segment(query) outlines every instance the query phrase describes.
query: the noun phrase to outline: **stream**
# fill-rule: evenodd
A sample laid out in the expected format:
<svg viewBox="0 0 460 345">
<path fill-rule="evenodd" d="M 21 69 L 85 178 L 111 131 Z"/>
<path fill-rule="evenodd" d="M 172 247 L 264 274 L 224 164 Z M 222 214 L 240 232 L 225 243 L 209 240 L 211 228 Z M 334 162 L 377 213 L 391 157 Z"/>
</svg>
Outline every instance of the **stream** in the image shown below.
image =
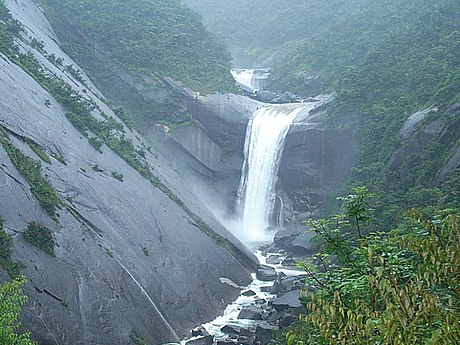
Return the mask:
<svg viewBox="0 0 460 345">
<path fill-rule="evenodd" d="M 240 231 L 234 234 L 252 250 L 259 260 L 260 265 L 258 271 L 252 275 L 253 279 L 251 284 L 243 288 L 241 294 L 233 303 L 229 304 L 222 315 L 192 332 L 192 338 L 181 343 L 188 345 L 229 345 L 233 344 L 248 345 L 258 344 L 265 345 L 270 341 L 272 331 L 293 322 L 303 307 L 299 300 L 300 290 L 304 287 L 303 276 L 305 272 L 295 267 L 295 260 L 273 240 L 274 232 L 266 230 L 273 227 L 283 231 L 282 202 L 279 210 L 275 211 L 276 189 L 279 167 L 285 139 L 291 125 L 300 114 L 304 115 L 317 106 L 317 102 L 301 102 L 297 103 L 269 104 L 255 111 L 248 123 L 244 148 L 244 159 L 236 208 Z M 269 69 L 243 69 L 231 71 L 238 83 L 254 91 L 267 76 Z M 275 218 L 279 224 L 272 224 Z"/>
</svg>

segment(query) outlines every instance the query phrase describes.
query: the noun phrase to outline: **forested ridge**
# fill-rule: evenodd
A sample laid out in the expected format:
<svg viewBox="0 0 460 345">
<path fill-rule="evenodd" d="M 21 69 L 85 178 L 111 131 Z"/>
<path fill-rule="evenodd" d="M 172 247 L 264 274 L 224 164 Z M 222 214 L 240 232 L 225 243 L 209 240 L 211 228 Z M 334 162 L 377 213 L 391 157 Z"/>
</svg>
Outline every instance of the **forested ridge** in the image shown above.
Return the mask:
<svg viewBox="0 0 460 345">
<path fill-rule="evenodd" d="M 204 27 L 199 17 L 176 0 L 108 1 L 69 0 L 57 1 L 40 0 L 59 35 L 69 35 L 65 31 L 71 29 L 77 30 L 94 42 L 111 57 L 131 71 L 143 73 L 150 76 L 170 77 L 176 78 L 201 91 L 225 90 L 233 85 L 229 72 L 230 55 Z M 71 55 L 84 53 L 75 41 L 63 41 L 63 46 Z"/>
<path fill-rule="evenodd" d="M 234 91 L 234 81 L 229 72 L 231 57 L 229 51 L 204 26 L 200 17 L 177 0 L 108 1 L 68 0 L 62 1 L 38 0 L 50 21 L 63 49 L 81 66 L 96 85 L 115 106 L 122 106 L 121 113 L 131 115 L 138 129 L 145 127 L 145 123 L 160 122 L 172 126 L 189 120 L 189 114 L 183 112 L 179 96 L 163 80 L 167 76 L 201 93 Z"/>
<path fill-rule="evenodd" d="M 330 126 L 356 128 L 361 138 L 360 163 L 356 168 L 349 185 L 368 185 L 381 196 L 380 211 L 387 224 L 394 219 L 398 209 L 405 206 L 430 207 L 458 207 L 460 203 L 457 195 L 459 176 L 458 169 L 450 173 L 447 180 L 440 181 L 437 177 L 440 169 L 458 148 L 458 110 L 452 106 L 460 101 L 460 2 L 453 0 L 426 1 L 422 0 L 398 1 L 394 0 L 320 1 L 223 1 L 185 0 L 184 2 L 202 13 L 209 28 L 227 42 L 239 61 L 246 61 L 249 66 L 273 67 L 269 88 L 276 90 L 290 90 L 304 96 L 313 96 L 319 93 L 334 93 L 335 99 L 329 109 Z M 409 152 L 397 169 L 390 167 L 399 149 L 410 144 L 401 141 L 400 129 L 411 114 L 425 108 L 436 108 L 423 124 L 439 119 L 445 125 L 442 137 L 431 138 L 420 152 Z M 223 13 L 233 13 L 224 18 Z M 236 19 L 228 20 L 234 15 Z"/>
</svg>

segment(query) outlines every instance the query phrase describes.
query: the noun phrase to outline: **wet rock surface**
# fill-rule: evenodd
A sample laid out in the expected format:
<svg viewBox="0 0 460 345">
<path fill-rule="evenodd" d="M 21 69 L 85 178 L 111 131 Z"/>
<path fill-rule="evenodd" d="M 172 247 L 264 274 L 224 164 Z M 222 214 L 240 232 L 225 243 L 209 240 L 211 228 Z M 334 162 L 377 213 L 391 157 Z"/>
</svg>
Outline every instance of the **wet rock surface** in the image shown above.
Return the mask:
<svg viewBox="0 0 460 345">
<path fill-rule="evenodd" d="M 145 161 L 164 185 L 172 192 L 168 194 L 153 185 L 117 154 L 104 145 L 97 151 L 68 120 L 64 110 L 48 91 L 8 58 L 0 55 L 0 125 L 15 146 L 41 164 L 43 176 L 49 181 L 63 202 L 57 222 L 50 218 L 34 197 L 26 180 L 22 177 L 0 144 L 0 211 L 6 232 L 14 237 L 13 259 L 23 262 L 22 273 L 30 279 L 25 289 L 29 299 L 21 321 L 24 327 L 31 330 L 34 339 L 42 344 L 134 344 L 133 335 L 153 343 L 175 341 L 192 327 L 220 313 L 241 291 L 237 288 L 221 282 L 223 276 L 242 286 L 250 282 L 256 259 L 239 241 L 235 239 L 195 196 L 162 155 L 145 149 Z M 44 49 L 78 70 L 78 66 L 60 49 L 50 26 L 41 10 L 30 0 L 15 1 L 7 0 L 7 5 L 16 19 L 22 20 L 28 35 L 44 42 Z M 84 85 L 69 73 L 52 64 L 36 50 L 31 51 L 49 73 L 57 76 L 97 105 L 93 115 L 98 119 L 103 118 L 98 109 L 115 120 L 120 121 L 107 104 L 102 102 L 103 96 L 88 79 Z M 30 221 L 38 222 L 51 230 L 57 243 L 54 258 L 32 245 L 22 235 Z M 131 140 L 135 148 L 141 149 L 149 146 L 137 133 L 122 125 L 127 139 Z M 30 139 L 49 155 L 51 163 L 45 162 L 26 144 Z M 227 240 L 240 248 L 242 255 L 235 255 L 220 245 Z M 123 181 L 113 178 L 112 172 L 123 174 Z M 212 231 L 205 233 L 202 223 L 208 224 Z M 247 258 L 253 265 L 241 263 L 240 258 Z M 186 205 L 191 211 L 187 213 L 182 205 Z M 2 271 L 1 282 L 7 279 Z"/>
<path fill-rule="evenodd" d="M 286 256 L 290 256 L 292 261 L 297 261 L 283 249 L 276 249 L 273 244 L 261 246 L 264 254 L 258 258 L 267 264 L 261 264 L 258 271 L 254 276 L 257 280 L 252 283 L 249 288 L 241 292 L 242 300 L 235 305 L 236 307 L 231 307 L 231 315 L 223 319 L 218 319 L 204 326 L 215 338 L 213 345 L 225 345 L 234 344 L 247 345 L 268 345 L 272 339 L 273 331 L 288 327 L 297 320 L 299 315 L 306 312 L 305 308 L 300 299 L 302 291 L 307 288 L 306 281 L 307 275 L 301 270 L 293 270 L 292 266 L 283 266 L 280 262 L 285 261 L 290 262 Z M 274 258 L 278 260 L 273 264 L 268 264 Z M 203 336 L 202 333 L 191 333 Z M 267 278 L 264 282 L 259 278 Z"/>
<path fill-rule="evenodd" d="M 457 144 L 460 137 L 458 129 L 460 125 L 460 104 L 455 104 L 445 109 L 429 108 L 415 113 L 408 118 L 402 127 L 400 131 L 401 144 L 388 161 L 388 167 L 397 179 L 403 179 L 410 176 L 416 172 L 421 162 L 423 155 L 431 150 L 432 144 L 442 145 L 450 155 L 444 157 L 444 161 L 440 165 L 435 176 L 429 183 L 433 186 L 438 186 L 448 179 L 450 173 L 460 167 L 460 146 Z M 447 147 L 453 147 L 449 151 Z"/>
<path fill-rule="evenodd" d="M 256 275 L 257 279 L 258 279 L 262 281 L 271 281 L 276 279 L 277 278 L 277 274 L 276 270 L 272 267 L 264 265 L 261 265 L 259 269 L 257 270 Z"/>
<path fill-rule="evenodd" d="M 169 151 L 168 157 L 184 179 L 190 179 L 192 183 L 200 186 L 199 191 L 207 190 L 218 198 L 228 214 L 233 214 L 239 186 L 244 155 L 244 147 L 247 125 L 252 115 L 256 110 L 268 105 L 273 99 L 282 96 L 263 89 L 257 93 L 264 98 L 258 99 L 253 95 L 240 95 L 218 94 L 202 97 L 192 97 L 183 90 L 183 99 L 194 119 L 189 125 L 165 131 L 155 128 L 152 137 L 160 140 L 158 146 L 163 150 Z M 318 104 L 314 110 L 300 113 L 291 127 L 285 141 L 279 172 L 279 178 L 283 208 L 276 213 L 283 212 L 283 217 L 293 224 L 301 222 L 311 216 L 320 216 L 319 211 L 326 198 L 346 182 L 356 162 L 359 140 L 354 129 L 333 129 L 324 124 L 327 103 L 332 97 L 322 96 L 317 99 L 304 100 Z M 289 103 L 299 101 L 298 97 L 289 93 L 283 93 L 283 99 Z"/>
</svg>

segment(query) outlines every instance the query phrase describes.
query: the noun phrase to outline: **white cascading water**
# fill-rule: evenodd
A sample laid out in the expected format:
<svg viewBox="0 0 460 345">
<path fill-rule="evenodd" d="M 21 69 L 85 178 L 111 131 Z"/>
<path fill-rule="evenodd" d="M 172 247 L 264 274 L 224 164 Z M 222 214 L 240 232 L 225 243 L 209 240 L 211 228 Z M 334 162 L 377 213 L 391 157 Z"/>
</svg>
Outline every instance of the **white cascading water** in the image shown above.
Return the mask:
<svg viewBox="0 0 460 345">
<path fill-rule="evenodd" d="M 244 151 L 245 157 L 239 191 L 237 206 L 241 222 L 242 230 L 239 237 L 247 243 L 251 243 L 271 240 L 270 235 L 266 230 L 270 224 L 269 220 L 274 207 L 275 198 L 274 189 L 276 182 L 280 159 L 283 148 L 284 141 L 291 124 L 299 112 L 304 109 L 305 104 L 284 104 L 280 105 L 271 105 L 257 110 L 253 115 L 248 125 Z"/>
<path fill-rule="evenodd" d="M 231 73 L 234 78 L 238 83 L 248 87 L 249 88 L 254 89 L 253 81 L 254 79 L 254 70 L 252 69 L 243 69 L 239 70 L 232 70 Z"/>
</svg>

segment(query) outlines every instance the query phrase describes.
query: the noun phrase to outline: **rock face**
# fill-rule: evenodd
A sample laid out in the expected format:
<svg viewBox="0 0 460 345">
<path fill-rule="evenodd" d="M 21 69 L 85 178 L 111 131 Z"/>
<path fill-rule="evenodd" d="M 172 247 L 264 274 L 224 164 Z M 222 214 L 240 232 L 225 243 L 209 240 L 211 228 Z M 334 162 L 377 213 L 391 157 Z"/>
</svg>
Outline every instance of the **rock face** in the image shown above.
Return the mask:
<svg viewBox="0 0 460 345">
<path fill-rule="evenodd" d="M 287 135 L 279 172 L 279 176 L 281 187 L 288 197 L 288 205 L 291 209 L 291 221 L 295 223 L 309 215 L 316 214 L 324 202 L 326 195 L 335 194 L 333 191 L 341 188 L 346 182 L 357 161 L 359 139 L 353 130 L 326 128 L 323 122 L 325 112 L 320 110 L 306 118 L 300 123 L 294 123 Z"/>
<path fill-rule="evenodd" d="M 211 204 L 222 202 L 222 207 L 232 213 L 235 204 L 243 161 L 243 151 L 247 124 L 252 114 L 264 104 L 243 96 L 217 94 L 204 97 L 197 97 L 183 89 L 175 86 L 180 90 L 187 105 L 194 118 L 191 123 L 172 129 L 164 127 L 154 126 L 151 138 L 176 168 L 184 179 L 188 181 L 190 186 L 195 188 L 196 192 L 203 196 L 215 195 L 218 197 L 207 201 Z"/>
<path fill-rule="evenodd" d="M 228 212 L 232 214 L 237 195 L 242 167 L 247 123 L 254 112 L 265 104 L 243 96 L 218 94 L 205 97 L 191 95 L 187 91 L 177 87 L 182 92 L 183 98 L 195 120 L 187 126 L 174 129 L 156 128 L 153 137 L 162 138 L 157 145 L 162 148 L 184 178 L 192 179 L 191 185 L 197 184 L 201 191 L 208 188 L 208 194 L 217 195 Z M 302 221 L 306 216 L 315 212 L 322 204 L 327 194 L 344 185 L 356 161 L 359 141 L 353 130 L 327 129 L 323 123 L 325 112 L 319 105 L 311 114 L 301 114 L 291 128 L 287 136 L 279 170 L 279 187 L 283 191 L 280 196 L 287 211 L 286 217 L 292 222 Z"/>
<path fill-rule="evenodd" d="M 243 286 L 251 280 L 249 271 L 254 268 L 256 260 L 208 211 L 173 170 L 163 156 L 146 152 L 146 160 L 159 178 L 189 209 L 212 228 L 213 233 L 206 233 L 200 224 L 177 202 L 149 182 L 119 156 L 103 145 L 99 153 L 67 119 L 60 104 L 29 75 L 5 56 L 0 55 L 0 127 L 9 134 L 11 142 L 29 156 L 38 161 L 38 157 L 25 142 L 32 139 L 50 156 L 60 156 L 64 161 L 51 158 L 52 164 L 41 162 L 42 172 L 60 196 L 64 204 L 57 221 L 52 220 L 43 210 L 30 191 L 30 187 L 11 162 L 4 149 L 0 145 L 0 214 L 3 218 L 6 232 L 14 236 L 14 259 L 22 262 L 25 267 L 21 272 L 30 279 L 25 289 L 30 301 L 25 308 L 23 324 L 40 344 L 134 344 L 137 337 L 153 344 L 175 341 L 189 329 L 216 315 L 239 293 L 238 289 L 220 281 L 223 276 Z M 41 11 L 30 0 L 14 1 L 5 1 L 14 16 L 24 24 L 28 35 L 44 42 L 46 51 L 64 59 L 64 64 L 79 67 L 60 50 L 52 30 Z M 115 114 L 100 99 L 102 94 L 87 80 L 83 84 L 68 73 L 51 64 L 38 52 L 24 44 L 24 49 L 31 50 L 44 67 L 90 99 L 106 114 L 118 120 Z M 21 233 L 32 220 L 53 230 L 57 244 L 55 258 L 31 245 Z M 147 146 L 137 133 L 126 128 L 126 136 L 138 148 Z M 113 178 L 112 172 L 122 173 L 123 182 Z M 94 116 L 99 117 L 100 113 L 95 109 Z"/>
<path fill-rule="evenodd" d="M 398 149 L 394 153 L 389 161 L 388 165 L 389 169 L 393 172 L 398 181 L 403 179 L 415 173 L 419 167 L 422 161 L 432 160 L 436 160 L 440 163 L 435 168 L 435 174 L 430 181 L 425 181 L 434 186 L 438 186 L 448 178 L 449 174 L 460 166 L 460 148 L 458 144 L 460 137 L 458 130 L 460 123 L 460 103 L 445 109 L 425 109 L 418 112 L 409 117 L 402 127 L 400 133 L 401 143 Z"/>
</svg>

